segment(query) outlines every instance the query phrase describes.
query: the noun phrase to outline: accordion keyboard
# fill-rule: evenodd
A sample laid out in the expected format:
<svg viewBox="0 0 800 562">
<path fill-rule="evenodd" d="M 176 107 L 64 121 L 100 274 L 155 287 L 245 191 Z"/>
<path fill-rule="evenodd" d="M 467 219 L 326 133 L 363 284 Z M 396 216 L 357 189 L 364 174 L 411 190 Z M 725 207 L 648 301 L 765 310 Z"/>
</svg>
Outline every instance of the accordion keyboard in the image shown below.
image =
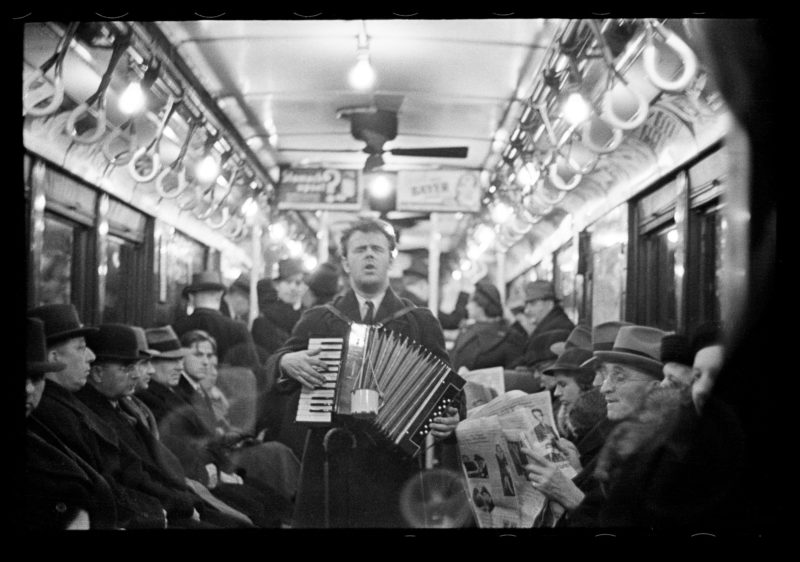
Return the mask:
<svg viewBox="0 0 800 562">
<path fill-rule="evenodd" d="M 334 406 L 336 383 L 342 362 L 343 338 L 309 338 L 308 350 L 321 349 L 318 357 L 328 365 L 325 375 L 326 382 L 320 387 L 313 389 L 302 388 L 299 399 L 296 417 L 297 422 L 315 425 L 331 425 Z"/>
</svg>

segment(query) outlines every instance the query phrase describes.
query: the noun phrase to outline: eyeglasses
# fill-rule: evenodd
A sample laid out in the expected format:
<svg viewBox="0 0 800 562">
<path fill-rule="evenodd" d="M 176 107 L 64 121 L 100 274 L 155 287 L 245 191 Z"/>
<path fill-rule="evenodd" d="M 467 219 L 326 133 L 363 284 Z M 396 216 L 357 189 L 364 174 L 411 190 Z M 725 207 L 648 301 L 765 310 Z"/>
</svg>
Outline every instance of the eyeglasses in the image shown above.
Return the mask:
<svg viewBox="0 0 800 562">
<path fill-rule="evenodd" d="M 634 381 L 650 381 L 654 378 L 645 376 L 638 376 L 625 371 L 622 368 L 614 366 L 606 369 L 601 375 L 605 384 L 607 382 L 615 386 L 625 382 Z"/>
</svg>

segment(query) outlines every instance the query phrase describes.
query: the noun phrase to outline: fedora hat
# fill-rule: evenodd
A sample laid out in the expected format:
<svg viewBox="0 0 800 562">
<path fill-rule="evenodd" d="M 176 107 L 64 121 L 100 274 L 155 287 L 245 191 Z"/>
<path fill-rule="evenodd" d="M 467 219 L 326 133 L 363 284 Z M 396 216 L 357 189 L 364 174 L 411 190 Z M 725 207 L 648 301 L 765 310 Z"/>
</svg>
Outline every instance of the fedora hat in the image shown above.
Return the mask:
<svg viewBox="0 0 800 562">
<path fill-rule="evenodd" d="M 589 351 L 589 357 L 591 357 L 592 343 L 591 332 L 587 326 L 580 324 L 574 328 L 565 342 L 556 342 L 551 347 L 552 352 L 560 356 L 566 350 L 574 348 L 579 348 Z"/>
<path fill-rule="evenodd" d="M 131 326 L 118 323 L 101 324 L 96 332 L 91 333 L 86 336 L 87 344 L 95 355 L 97 361 L 110 360 L 125 362 L 133 362 L 150 357 L 147 353 L 140 351 L 136 333 Z"/>
<path fill-rule="evenodd" d="M 171 325 L 169 325 L 147 329 L 145 332 L 149 347 L 158 351 L 159 355 L 153 357 L 154 360 L 165 359 L 179 359 L 184 357 L 189 352 L 182 347 L 177 335 Z"/>
<path fill-rule="evenodd" d="M 233 291 L 237 291 L 245 293 L 249 296 L 250 292 L 250 277 L 246 273 L 242 273 L 231 284 L 229 288 L 229 292 Z"/>
<path fill-rule="evenodd" d="M 43 322 L 46 339 L 46 344 L 49 346 L 64 340 L 84 336 L 97 330 L 97 328 L 85 326 L 80 322 L 77 311 L 74 305 L 70 304 L 47 304 L 34 308 L 28 312 L 28 316 L 34 317 L 39 319 Z"/>
<path fill-rule="evenodd" d="M 63 363 L 59 362 L 51 362 L 47 360 L 47 356 L 45 340 L 44 324 L 40 319 L 29 317 L 27 321 L 26 356 L 27 360 L 26 365 L 26 369 L 28 373 L 32 373 L 41 374 L 49 372 L 57 372 L 62 370 L 67 366 Z"/>
<path fill-rule="evenodd" d="M 630 326 L 634 324 L 622 321 L 609 321 L 595 326 L 592 331 L 592 343 L 591 348 L 593 352 L 609 350 L 613 347 L 614 342 L 619 331 L 624 326 Z M 593 366 L 598 358 L 594 355 L 586 361 L 583 366 Z"/>
<path fill-rule="evenodd" d="M 542 280 L 538 280 L 527 283 L 524 288 L 524 297 L 526 302 L 540 299 L 551 300 L 556 300 L 554 285 L 550 282 Z"/>
<path fill-rule="evenodd" d="M 676 333 L 665 335 L 662 339 L 661 343 L 660 360 L 664 363 L 674 362 L 689 366 L 693 365 L 693 354 L 692 354 L 689 340 L 685 335 Z"/>
<path fill-rule="evenodd" d="M 155 357 L 160 355 L 159 351 L 148 346 L 147 337 L 143 328 L 138 326 L 131 326 L 132 330 L 133 329 L 137 339 L 137 344 L 139 351 L 145 354 L 149 357 Z"/>
<path fill-rule="evenodd" d="M 557 374 L 556 371 L 561 372 L 568 375 L 573 374 L 586 374 L 593 377 L 594 373 L 591 368 L 581 366 L 593 355 L 591 351 L 585 348 L 573 347 L 566 350 L 561 354 L 553 365 L 542 371 L 544 374 L 553 375 Z"/>
<path fill-rule="evenodd" d="M 224 291 L 226 288 L 222 281 L 220 273 L 215 271 L 208 270 L 193 274 L 192 279 L 192 283 L 183 290 L 188 294 L 203 291 Z"/>
<path fill-rule="evenodd" d="M 611 350 L 607 351 L 595 351 L 594 355 L 602 362 L 616 363 L 630 366 L 643 371 L 659 379 L 663 378 L 663 364 L 660 359 L 661 341 L 666 333 L 659 329 L 646 326 L 632 325 L 620 328 Z"/>
<path fill-rule="evenodd" d="M 278 264 L 278 274 L 275 280 L 285 280 L 297 274 L 306 274 L 301 261 L 302 260 L 289 258 L 288 259 L 280 260 Z"/>
</svg>

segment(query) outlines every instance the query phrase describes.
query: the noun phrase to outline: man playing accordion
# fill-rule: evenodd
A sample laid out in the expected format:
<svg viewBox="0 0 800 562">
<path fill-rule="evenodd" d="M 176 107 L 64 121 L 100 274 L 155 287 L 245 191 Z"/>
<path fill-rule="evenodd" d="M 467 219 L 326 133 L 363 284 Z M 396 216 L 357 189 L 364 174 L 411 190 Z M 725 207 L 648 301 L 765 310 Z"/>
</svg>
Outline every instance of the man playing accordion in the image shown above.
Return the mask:
<svg viewBox="0 0 800 562">
<path fill-rule="evenodd" d="M 345 337 L 349 328 L 349 321 L 366 324 L 380 323 L 388 330 L 411 339 L 449 365 L 443 334 L 439 322 L 428 308 L 415 307 L 410 301 L 399 298 L 389 286 L 389 270 L 396 254 L 396 240 L 392 227 L 381 220 L 361 219 L 342 233 L 341 246 L 343 269 L 348 274 L 351 288 L 334 300 L 331 307 L 319 306 L 307 310 L 296 325 L 289 340 L 267 362 L 278 391 L 288 395 L 299 393 L 301 385 L 313 389 L 323 383 L 326 364 L 318 357 L 319 350 L 308 351 L 309 338 Z M 343 423 L 337 421 L 338 430 L 327 427 L 311 427 L 307 433 L 293 524 L 295 528 L 318 527 L 402 527 L 410 525 L 402 519 L 399 505 L 401 489 L 406 482 L 424 467 L 424 452 L 412 457 L 401 452 L 390 443 L 373 438 L 366 426 L 354 419 Z M 449 405 L 443 417 L 434 417 L 429 427 L 436 441 L 455 441 L 454 430 L 459 421 L 459 410 Z"/>
</svg>

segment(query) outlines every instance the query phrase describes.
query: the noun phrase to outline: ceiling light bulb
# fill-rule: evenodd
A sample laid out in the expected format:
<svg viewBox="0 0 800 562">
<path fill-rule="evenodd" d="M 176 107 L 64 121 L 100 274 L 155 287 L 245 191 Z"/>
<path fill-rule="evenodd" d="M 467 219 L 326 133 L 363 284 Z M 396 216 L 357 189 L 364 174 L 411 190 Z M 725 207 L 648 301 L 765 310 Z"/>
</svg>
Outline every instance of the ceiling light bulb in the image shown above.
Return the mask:
<svg viewBox="0 0 800 562">
<path fill-rule="evenodd" d="M 572 125 L 576 125 L 588 119 L 591 113 L 591 109 L 589 105 L 580 93 L 571 92 L 564 103 L 563 110 L 565 119 Z"/>
<path fill-rule="evenodd" d="M 279 241 L 283 240 L 286 236 L 286 227 L 281 223 L 276 223 L 269 226 L 269 230 L 271 238 L 275 241 Z"/>
<path fill-rule="evenodd" d="M 318 262 L 317 258 L 311 255 L 306 255 L 303 259 L 303 266 L 307 271 L 311 271 L 318 266 Z"/>
<path fill-rule="evenodd" d="M 518 172 L 517 177 L 518 182 L 523 186 L 533 186 L 540 177 L 540 169 L 532 162 L 526 162 L 520 169 Z"/>
<path fill-rule="evenodd" d="M 514 209 L 509 205 L 501 201 L 495 204 L 491 211 L 491 216 L 495 223 L 500 224 L 504 224 L 511 219 L 514 214 Z"/>
<path fill-rule="evenodd" d="M 393 188 L 391 181 L 384 175 L 375 175 L 368 184 L 368 188 L 371 196 L 377 199 L 383 199 L 387 198 L 392 194 Z"/>
<path fill-rule="evenodd" d="M 363 50 L 357 54 L 357 61 L 355 65 L 351 70 L 349 76 L 350 85 L 354 88 L 360 90 L 366 90 L 371 88 L 374 84 L 376 76 L 374 70 L 369 61 L 369 55 L 367 51 Z"/>
<path fill-rule="evenodd" d="M 132 81 L 127 87 L 119 99 L 119 108 L 125 115 L 131 115 L 140 111 L 145 105 L 145 96 L 140 84 L 138 81 Z"/>
<path fill-rule="evenodd" d="M 214 181 L 220 173 L 219 164 L 213 156 L 209 154 L 202 159 L 198 164 L 195 170 L 195 173 L 198 180 L 204 183 L 208 183 Z"/>
</svg>

